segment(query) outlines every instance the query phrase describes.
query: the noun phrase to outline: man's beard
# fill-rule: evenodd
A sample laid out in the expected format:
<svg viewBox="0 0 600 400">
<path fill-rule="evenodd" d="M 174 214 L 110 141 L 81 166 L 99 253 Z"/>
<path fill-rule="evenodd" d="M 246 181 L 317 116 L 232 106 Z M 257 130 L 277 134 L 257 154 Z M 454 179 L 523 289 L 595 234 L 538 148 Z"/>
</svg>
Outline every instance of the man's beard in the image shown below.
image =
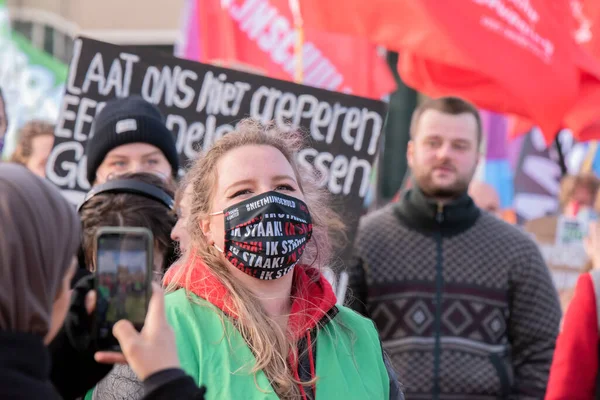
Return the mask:
<svg viewBox="0 0 600 400">
<path fill-rule="evenodd" d="M 450 200 L 455 199 L 466 193 L 472 178 L 473 174 L 469 174 L 468 176 L 462 176 L 458 175 L 455 181 L 450 185 L 439 186 L 434 183 L 432 177 L 434 170 L 432 169 L 425 174 L 421 174 L 413 173 L 417 185 L 426 196 L 438 199 Z"/>
</svg>

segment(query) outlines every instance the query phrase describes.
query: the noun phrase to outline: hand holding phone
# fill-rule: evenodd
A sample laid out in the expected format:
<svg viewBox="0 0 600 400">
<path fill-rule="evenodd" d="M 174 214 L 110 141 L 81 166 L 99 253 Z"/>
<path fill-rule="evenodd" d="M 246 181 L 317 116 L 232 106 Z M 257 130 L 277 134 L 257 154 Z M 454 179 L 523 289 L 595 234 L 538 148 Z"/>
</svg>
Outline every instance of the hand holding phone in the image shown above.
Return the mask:
<svg viewBox="0 0 600 400">
<path fill-rule="evenodd" d="M 142 228 L 118 227 L 103 227 L 97 231 L 95 246 L 95 279 L 94 284 L 97 300 L 93 318 L 93 329 L 92 333 L 97 350 L 120 351 L 119 344 L 113 333 L 113 327 L 119 320 L 129 320 L 138 331 L 142 329 L 146 315 L 151 294 L 151 284 L 153 265 L 153 255 L 154 243 L 152 234 L 148 229 Z"/>
<path fill-rule="evenodd" d="M 107 364 L 128 363 L 140 380 L 144 380 L 153 374 L 162 370 L 181 367 L 178 358 L 174 332 L 167 322 L 164 306 L 164 296 L 162 290 L 158 284 L 152 283 L 153 292 L 144 326 L 140 334 L 129 321 L 123 320 L 116 323 L 112 332 L 119 342 L 123 353 L 109 352 L 98 352 L 95 356 L 96 361 Z"/>
</svg>

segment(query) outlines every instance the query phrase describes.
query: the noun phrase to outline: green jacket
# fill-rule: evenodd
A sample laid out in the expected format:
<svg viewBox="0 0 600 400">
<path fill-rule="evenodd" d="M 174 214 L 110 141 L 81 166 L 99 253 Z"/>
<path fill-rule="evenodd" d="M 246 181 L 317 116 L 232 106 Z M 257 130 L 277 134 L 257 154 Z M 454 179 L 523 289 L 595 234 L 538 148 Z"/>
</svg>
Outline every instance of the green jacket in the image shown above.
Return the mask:
<svg viewBox="0 0 600 400">
<path fill-rule="evenodd" d="M 336 298 L 330 284 L 316 269 L 298 265 L 294 270 L 294 293 L 288 325 L 297 342 L 300 358 L 290 363 L 296 378 L 304 382 L 317 378 L 315 386 L 302 387 L 304 400 L 320 399 L 403 400 L 396 375 L 385 357 L 373 322 L 344 307 L 336 307 Z M 179 357 L 183 368 L 200 385 L 207 386 L 206 399 L 277 399 L 264 372 L 253 374 L 251 370 L 256 361 L 244 339 L 232 323 L 232 317 L 220 310 L 233 310 L 227 290 L 203 263 L 199 262 L 191 268 L 190 290 L 185 292 L 186 281 L 176 282 L 180 289 L 165 296 L 167 318 L 176 335 Z M 143 393 L 142 387 L 129 368 L 116 368 L 98 385 L 91 400 L 140 399 Z M 174 274 L 164 277 L 168 284 Z"/>
<path fill-rule="evenodd" d="M 206 399 L 278 399 L 262 370 L 254 376 L 249 372 L 255 359 L 247 344 L 228 318 L 215 306 L 191 293 L 187 296 L 184 288 L 166 296 L 167 317 L 175 332 L 182 368 L 199 384 L 207 387 Z M 338 311 L 333 318 L 316 331 L 316 399 L 342 399 L 346 400 L 390 399 L 390 380 L 383 356 L 378 334 L 371 321 L 344 307 L 337 307 Z"/>
</svg>

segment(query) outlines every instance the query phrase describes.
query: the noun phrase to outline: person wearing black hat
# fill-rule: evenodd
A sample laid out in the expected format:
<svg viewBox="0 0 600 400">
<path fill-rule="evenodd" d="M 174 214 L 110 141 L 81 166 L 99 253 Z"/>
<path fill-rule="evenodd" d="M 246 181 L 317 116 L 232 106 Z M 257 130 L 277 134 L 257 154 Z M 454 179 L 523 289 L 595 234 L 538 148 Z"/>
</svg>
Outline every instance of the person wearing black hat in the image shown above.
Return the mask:
<svg viewBox="0 0 600 400">
<path fill-rule="evenodd" d="M 105 182 L 110 175 L 128 172 L 152 172 L 167 178 L 176 178 L 179 167 L 179 162 L 174 134 L 166 127 L 162 113 L 153 105 L 146 101 L 141 97 L 136 95 L 121 99 L 116 99 L 109 101 L 96 117 L 93 124 L 92 134 L 87 143 L 87 178 L 92 186 Z"/>
</svg>

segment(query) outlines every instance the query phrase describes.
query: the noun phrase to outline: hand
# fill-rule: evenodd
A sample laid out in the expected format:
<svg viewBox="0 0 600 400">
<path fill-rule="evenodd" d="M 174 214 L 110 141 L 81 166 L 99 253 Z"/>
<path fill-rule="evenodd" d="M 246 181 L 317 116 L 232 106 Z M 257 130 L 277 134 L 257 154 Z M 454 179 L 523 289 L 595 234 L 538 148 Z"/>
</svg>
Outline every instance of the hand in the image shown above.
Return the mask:
<svg viewBox="0 0 600 400">
<path fill-rule="evenodd" d="M 95 308 L 97 299 L 95 290 L 90 290 L 92 291 L 88 292 L 85 298 L 85 307 L 88 315 L 91 315 Z"/>
<path fill-rule="evenodd" d="M 594 268 L 600 268 L 600 224 L 596 221 L 591 221 L 588 226 L 588 234 L 584 241 L 584 246 L 586 253 L 588 257 L 592 262 Z"/>
<path fill-rule="evenodd" d="M 174 332 L 167 322 L 164 307 L 164 296 L 159 284 L 153 283 L 153 292 L 144 326 L 141 332 L 137 332 L 131 323 L 126 320 L 118 321 L 113 328 L 113 334 L 120 344 L 123 353 L 107 352 L 98 352 L 95 356 L 96 361 L 103 363 L 128 363 L 140 380 L 144 380 L 151 375 L 162 370 L 180 367 L 175 340 Z"/>
</svg>

